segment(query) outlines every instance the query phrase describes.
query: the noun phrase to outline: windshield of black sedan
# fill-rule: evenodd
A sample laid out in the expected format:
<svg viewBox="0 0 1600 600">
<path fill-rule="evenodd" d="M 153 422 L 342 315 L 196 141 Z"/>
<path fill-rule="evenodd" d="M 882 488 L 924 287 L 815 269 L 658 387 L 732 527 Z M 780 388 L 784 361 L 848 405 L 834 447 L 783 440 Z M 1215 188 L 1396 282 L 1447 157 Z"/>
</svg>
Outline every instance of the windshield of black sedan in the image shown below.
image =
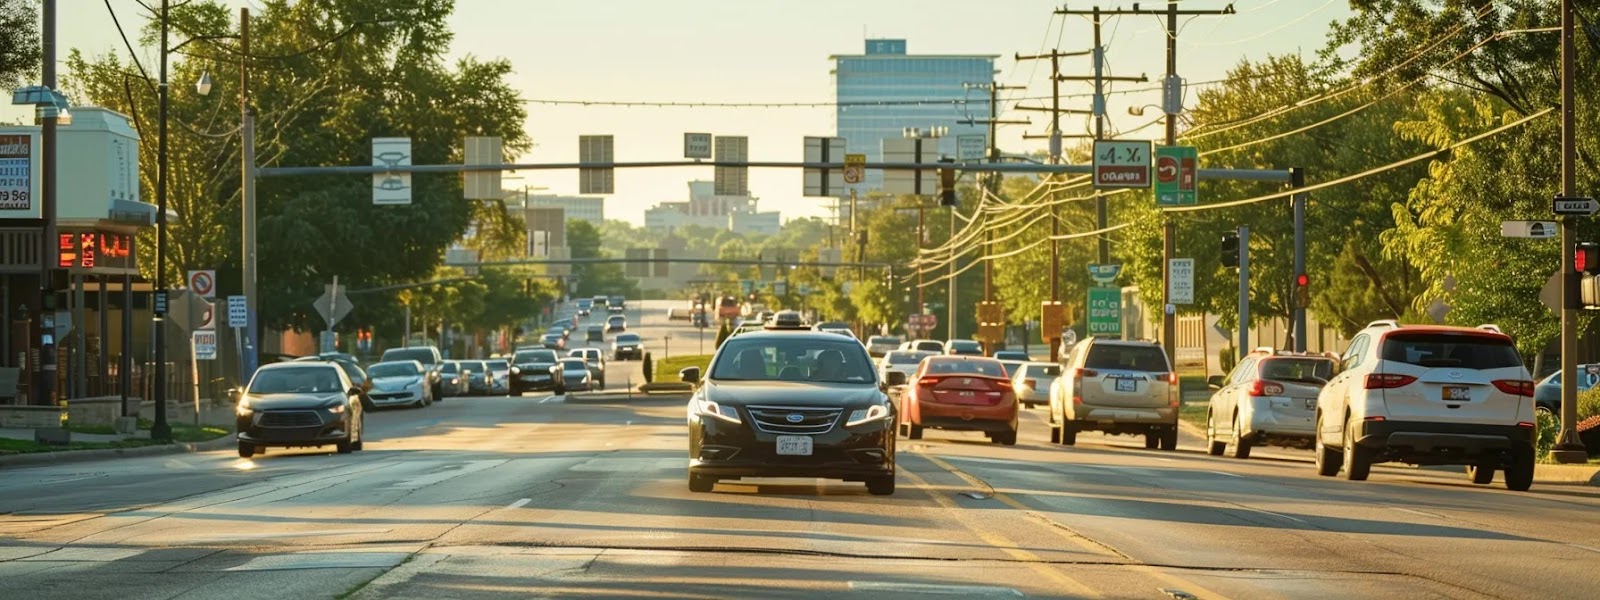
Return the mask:
<svg viewBox="0 0 1600 600">
<path fill-rule="evenodd" d="M 248 393 L 255 395 L 292 393 L 324 393 L 343 392 L 341 382 L 335 367 L 329 366 L 321 366 L 267 369 L 260 370 L 251 382 Z"/>
<path fill-rule="evenodd" d="M 548 350 L 536 350 L 532 351 L 518 352 L 515 356 L 513 362 L 517 364 L 544 363 L 554 363 L 557 359 L 554 351 Z"/>
<path fill-rule="evenodd" d="M 872 383 L 875 377 L 872 363 L 860 344 L 846 339 L 791 338 L 776 336 L 760 336 L 741 339 L 733 338 L 727 341 L 718 353 L 709 378 L 716 380 L 771 381 L 802 381 L 836 383 Z"/>
<path fill-rule="evenodd" d="M 637 344 L 640 340 L 639 336 L 632 334 L 621 334 L 615 338 L 614 342 L 618 344 Z"/>
</svg>

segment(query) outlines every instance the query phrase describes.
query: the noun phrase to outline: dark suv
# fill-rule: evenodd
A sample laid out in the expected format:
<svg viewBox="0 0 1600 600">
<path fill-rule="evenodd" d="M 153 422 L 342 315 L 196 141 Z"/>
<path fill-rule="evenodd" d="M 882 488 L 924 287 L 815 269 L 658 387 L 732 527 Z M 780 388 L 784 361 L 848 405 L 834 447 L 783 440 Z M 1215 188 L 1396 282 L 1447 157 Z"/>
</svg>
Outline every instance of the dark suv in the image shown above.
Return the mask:
<svg viewBox="0 0 1600 600">
<path fill-rule="evenodd" d="M 524 392 L 550 390 L 560 395 L 564 392 L 561 379 L 555 375 L 558 359 L 554 350 L 544 349 L 524 349 L 516 352 L 513 357 L 510 372 L 510 395 L 521 396 Z"/>
<path fill-rule="evenodd" d="M 717 481 L 750 477 L 795 477 L 839 479 L 864 482 L 873 495 L 891 495 L 895 487 L 895 428 L 897 416 L 863 346 L 852 339 L 821 332 L 770 329 L 729 338 L 715 354 L 703 382 L 697 366 L 683 369 L 682 380 L 699 384 L 688 405 L 689 458 L 688 483 L 691 492 L 710 492 Z"/>
</svg>

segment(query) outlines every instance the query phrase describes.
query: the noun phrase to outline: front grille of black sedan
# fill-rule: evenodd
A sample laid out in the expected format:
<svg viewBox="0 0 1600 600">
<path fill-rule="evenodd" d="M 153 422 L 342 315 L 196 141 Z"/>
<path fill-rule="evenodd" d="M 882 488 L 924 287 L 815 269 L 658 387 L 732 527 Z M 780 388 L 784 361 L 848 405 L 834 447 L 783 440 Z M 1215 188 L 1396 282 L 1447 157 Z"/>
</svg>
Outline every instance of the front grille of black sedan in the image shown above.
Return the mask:
<svg viewBox="0 0 1600 600">
<path fill-rule="evenodd" d="M 317 426 L 322 425 L 322 419 L 315 411 L 269 411 L 261 414 L 258 424 L 262 427 L 284 427 L 288 428 Z"/>
<path fill-rule="evenodd" d="M 785 435 L 818 435 L 832 430 L 842 414 L 842 409 L 768 406 L 751 406 L 747 409 L 756 428 L 762 432 Z M 791 419 L 791 415 L 800 415 L 795 419 Z"/>
</svg>

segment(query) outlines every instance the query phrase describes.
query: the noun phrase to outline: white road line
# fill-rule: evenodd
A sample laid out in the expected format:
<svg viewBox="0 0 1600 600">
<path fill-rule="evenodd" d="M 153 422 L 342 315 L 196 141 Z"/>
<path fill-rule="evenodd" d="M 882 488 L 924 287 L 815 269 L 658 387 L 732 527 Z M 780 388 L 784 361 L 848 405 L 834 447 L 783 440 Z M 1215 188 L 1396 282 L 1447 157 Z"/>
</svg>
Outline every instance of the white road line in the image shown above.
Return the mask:
<svg viewBox="0 0 1600 600">
<path fill-rule="evenodd" d="M 1166 462 L 1176 462 L 1176 460 L 1174 459 L 1157 457 L 1156 460 Z"/>
<path fill-rule="evenodd" d="M 849 581 L 849 590 L 856 591 L 900 593 L 915 593 L 939 595 L 955 595 L 967 597 L 990 596 L 1023 597 L 1024 593 L 1012 588 L 989 586 L 959 585 L 941 585 L 891 582 Z"/>
<path fill-rule="evenodd" d="M 1435 519 L 1444 519 L 1443 515 L 1439 515 L 1411 509 L 1391 506 L 1390 509 Z"/>
<path fill-rule="evenodd" d="M 1596 553 L 1600 553 L 1600 548 L 1570 543 L 1566 545 Z"/>
<path fill-rule="evenodd" d="M 1291 516 L 1265 510 L 1241 506 L 1236 506 L 1236 508 L 1249 511 L 1278 517 L 1304 524 L 1308 523 L 1307 521 Z"/>
<path fill-rule="evenodd" d="M 507 508 L 512 509 L 520 508 L 530 503 L 532 499 L 528 498 L 523 498 L 510 504 Z"/>
<path fill-rule="evenodd" d="M 1220 475 L 1237 478 L 1245 478 L 1245 476 L 1237 474 L 1219 471 L 1205 471 L 1207 472 Z"/>
</svg>

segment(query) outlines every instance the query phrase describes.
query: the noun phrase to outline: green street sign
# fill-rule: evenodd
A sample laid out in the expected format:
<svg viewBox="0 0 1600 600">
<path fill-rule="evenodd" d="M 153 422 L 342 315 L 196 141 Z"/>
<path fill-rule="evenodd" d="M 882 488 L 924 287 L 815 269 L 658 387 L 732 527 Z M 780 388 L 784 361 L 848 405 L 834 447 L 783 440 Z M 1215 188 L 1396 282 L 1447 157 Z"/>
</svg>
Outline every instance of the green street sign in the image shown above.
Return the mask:
<svg viewBox="0 0 1600 600">
<path fill-rule="evenodd" d="M 1101 287 L 1093 287 L 1088 289 L 1087 313 L 1087 331 L 1089 336 L 1108 337 L 1120 337 L 1122 332 L 1121 321 L 1121 288 Z"/>
<path fill-rule="evenodd" d="M 1198 148 L 1186 146 L 1164 146 L 1156 149 L 1155 156 L 1155 196 L 1157 206 L 1170 206 L 1193 205 L 1197 203 Z"/>
</svg>

